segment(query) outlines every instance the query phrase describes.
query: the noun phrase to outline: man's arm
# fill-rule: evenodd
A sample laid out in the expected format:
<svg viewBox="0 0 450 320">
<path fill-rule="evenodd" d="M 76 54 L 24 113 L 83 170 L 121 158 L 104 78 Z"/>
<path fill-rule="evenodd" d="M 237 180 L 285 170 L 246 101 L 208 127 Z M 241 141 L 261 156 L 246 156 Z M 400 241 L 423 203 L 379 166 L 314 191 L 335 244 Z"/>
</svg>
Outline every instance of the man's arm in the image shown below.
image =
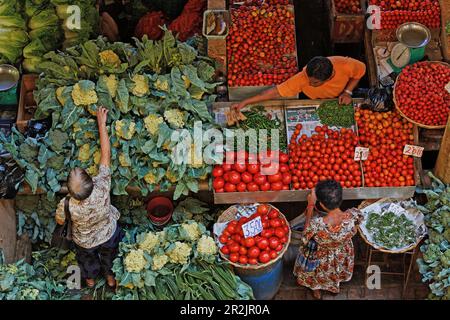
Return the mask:
<svg viewBox="0 0 450 320">
<path fill-rule="evenodd" d="M 97 112 L 98 127 L 99 129 L 100 141 L 101 155 L 100 164 L 105 166 L 110 167 L 111 159 L 111 148 L 108 134 L 106 126 L 106 123 L 108 110 L 101 106 Z"/>
<path fill-rule="evenodd" d="M 248 105 L 253 104 L 264 101 L 276 99 L 281 97 L 276 86 L 273 87 L 258 94 L 254 96 L 244 100 L 242 102 L 232 105 L 232 109 L 236 111 L 240 111 L 243 108 Z"/>
<path fill-rule="evenodd" d="M 366 67 L 364 63 L 355 59 L 351 58 L 347 58 L 346 70 L 348 75 L 350 79 L 347 84 L 342 93 L 340 94 L 339 99 L 339 104 L 350 104 L 352 101 L 352 92 L 357 86 L 360 80 L 364 75 L 366 71 Z"/>
<path fill-rule="evenodd" d="M 352 101 L 352 96 L 351 94 L 353 91 L 357 86 L 360 80 L 361 79 L 350 79 L 346 86 L 344 90 L 339 97 L 339 104 L 350 104 Z"/>
</svg>

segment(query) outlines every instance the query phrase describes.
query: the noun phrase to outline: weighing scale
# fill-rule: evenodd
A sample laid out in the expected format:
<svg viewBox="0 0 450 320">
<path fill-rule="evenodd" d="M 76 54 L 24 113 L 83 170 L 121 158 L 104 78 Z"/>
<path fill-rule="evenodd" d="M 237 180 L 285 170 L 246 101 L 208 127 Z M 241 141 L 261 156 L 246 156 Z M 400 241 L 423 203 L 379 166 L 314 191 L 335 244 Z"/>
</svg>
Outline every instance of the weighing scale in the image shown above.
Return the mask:
<svg viewBox="0 0 450 320">
<path fill-rule="evenodd" d="M 419 23 L 413 22 L 409 22 L 399 26 L 395 33 L 399 41 L 392 49 L 390 57 L 387 61 L 395 73 L 399 74 L 403 68 L 418 61 L 422 60 L 425 55 L 425 49 L 431 38 L 430 30 L 425 26 Z"/>
<path fill-rule="evenodd" d="M 1 64 L 0 67 L 0 104 L 5 106 L 10 105 L 17 105 L 17 86 L 19 78 L 19 71 L 13 66 L 5 64 Z"/>
</svg>

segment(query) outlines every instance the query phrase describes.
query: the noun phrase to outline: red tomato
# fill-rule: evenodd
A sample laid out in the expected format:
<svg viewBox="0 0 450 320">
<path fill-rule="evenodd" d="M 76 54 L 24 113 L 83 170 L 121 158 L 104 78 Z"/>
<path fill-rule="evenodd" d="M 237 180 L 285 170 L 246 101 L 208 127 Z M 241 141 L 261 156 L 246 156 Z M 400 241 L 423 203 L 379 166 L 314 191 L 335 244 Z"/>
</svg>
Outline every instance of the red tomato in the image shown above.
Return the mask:
<svg viewBox="0 0 450 320">
<path fill-rule="evenodd" d="M 278 170 L 282 173 L 286 173 L 289 172 L 289 166 L 285 164 L 281 164 L 280 166 L 280 170 Z"/>
<path fill-rule="evenodd" d="M 248 184 L 247 185 L 247 190 L 250 192 L 254 192 L 259 191 L 259 188 L 257 184 L 253 182 L 252 182 Z"/>
<path fill-rule="evenodd" d="M 228 247 L 231 253 L 235 253 L 239 252 L 240 247 L 238 243 L 233 242 L 232 244 L 228 245 Z"/>
<path fill-rule="evenodd" d="M 247 254 L 249 258 L 256 258 L 258 257 L 260 253 L 260 249 L 257 247 L 254 246 L 249 249 L 248 250 L 248 254 Z"/>
<path fill-rule="evenodd" d="M 240 243 L 241 239 L 242 239 L 240 235 L 236 233 L 232 235 L 232 238 L 235 242 Z"/>
<path fill-rule="evenodd" d="M 236 185 L 240 183 L 241 182 L 241 178 L 239 173 L 235 171 L 231 171 L 229 174 L 229 182 L 232 184 Z"/>
<path fill-rule="evenodd" d="M 268 213 L 270 208 L 269 206 L 265 204 L 262 204 L 257 207 L 257 213 L 261 215 L 264 215 Z"/>
<path fill-rule="evenodd" d="M 243 255 L 247 255 L 248 250 L 243 246 L 241 246 L 239 250 L 239 254 L 242 256 Z"/>
<path fill-rule="evenodd" d="M 267 239 L 264 238 L 262 239 L 258 242 L 257 241 L 257 245 L 259 249 L 263 250 L 267 249 L 267 248 L 269 245 L 269 243 Z"/>
<path fill-rule="evenodd" d="M 270 250 L 269 254 L 271 259 L 273 260 L 273 259 L 277 258 L 278 255 L 276 251 L 272 250 Z"/>
<path fill-rule="evenodd" d="M 222 168 L 224 172 L 227 172 L 232 170 L 232 165 L 230 164 L 222 164 Z"/>
<path fill-rule="evenodd" d="M 225 180 L 221 177 L 218 177 L 213 180 L 213 187 L 216 191 L 220 189 L 224 189 L 223 188 L 225 184 Z"/>
<path fill-rule="evenodd" d="M 281 173 L 275 173 L 277 174 L 269 175 L 268 177 L 268 181 L 272 184 L 278 182 L 282 180 L 282 176 Z"/>
<path fill-rule="evenodd" d="M 262 263 L 266 263 L 270 261 L 270 257 L 269 253 L 265 252 L 263 252 L 259 255 L 258 260 Z"/>
<path fill-rule="evenodd" d="M 239 254 L 237 253 L 231 253 L 229 257 L 229 260 L 234 263 L 238 262 L 239 258 Z"/>
<path fill-rule="evenodd" d="M 280 243 L 279 239 L 275 237 L 271 237 L 269 240 L 269 247 L 272 249 L 276 249 L 280 244 Z M 231 249 L 230 247 L 230 252 L 234 252 Z"/>
<path fill-rule="evenodd" d="M 282 181 L 277 181 L 279 182 L 275 182 L 271 184 L 271 190 L 274 191 L 279 191 L 283 189 L 283 185 Z"/>
<path fill-rule="evenodd" d="M 287 163 L 289 160 L 289 156 L 287 154 L 280 152 L 279 157 L 279 161 L 282 163 Z"/>
<path fill-rule="evenodd" d="M 258 173 L 259 173 L 260 169 L 259 165 L 257 164 L 248 164 L 247 167 L 247 172 L 249 172 L 249 173 L 254 175 Z"/>
<path fill-rule="evenodd" d="M 231 253 L 230 252 L 228 246 L 223 246 L 220 250 L 223 254 L 227 255 Z"/>
<path fill-rule="evenodd" d="M 233 184 L 227 182 L 224 187 L 225 191 L 228 192 L 235 192 L 236 190 L 236 186 Z"/>
<path fill-rule="evenodd" d="M 226 244 L 228 240 L 228 237 L 227 237 L 223 235 L 222 234 L 219 238 L 219 242 L 223 244 Z"/>
<path fill-rule="evenodd" d="M 248 237 L 250 238 L 247 238 L 243 241 L 245 241 L 245 245 L 247 248 L 251 248 L 251 247 L 255 246 L 255 239 L 252 237 Z"/>
<path fill-rule="evenodd" d="M 285 185 L 289 185 L 291 183 L 292 179 L 290 174 L 288 173 L 284 173 L 282 177 L 282 183 Z"/>
<path fill-rule="evenodd" d="M 244 265 L 247 264 L 248 264 L 248 258 L 246 256 L 242 256 L 242 254 L 239 258 L 239 263 Z"/>
<path fill-rule="evenodd" d="M 285 236 L 285 233 L 282 227 L 279 227 L 275 228 L 275 230 L 274 235 L 279 238 L 281 239 L 282 238 Z"/>
<path fill-rule="evenodd" d="M 243 172 L 241 175 L 241 178 L 242 182 L 246 183 L 247 184 L 253 181 L 253 177 L 252 174 L 251 174 L 247 172 Z"/>
<path fill-rule="evenodd" d="M 284 244 L 288 241 L 288 239 L 286 235 L 281 238 L 281 243 Z"/>
<path fill-rule="evenodd" d="M 262 174 L 258 173 L 253 176 L 253 180 L 257 185 L 261 185 L 265 183 L 267 181 L 267 177 L 264 175 L 260 175 Z"/>
<path fill-rule="evenodd" d="M 275 219 L 279 217 L 279 211 L 275 209 L 272 209 L 269 213 L 268 217 L 271 219 Z"/>
<path fill-rule="evenodd" d="M 275 250 L 279 252 L 280 251 L 283 249 L 283 244 L 280 243 Z"/>
<path fill-rule="evenodd" d="M 268 182 L 264 182 L 263 184 L 259 186 L 260 190 L 263 191 L 269 191 L 271 187 L 271 184 Z"/>
<path fill-rule="evenodd" d="M 234 235 L 235 234 L 237 229 L 236 225 L 232 224 L 228 224 L 226 227 L 226 231 L 227 231 L 232 235 Z"/>
<path fill-rule="evenodd" d="M 245 192 L 247 190 L 247 186 L 244 182 L 240 182 L 236 187 L 237 191 L 240 192 Z"/>
<path fill-rule="evenodd" d="M 258 264 L 258 260 L 255 258 L 250 258 L 249 260 L 248 258 L 248 263 L 252 265 L 254 265 Z"/>
<path fill-rule="evenodd" d="M 212 172 L 213 177 L 221 177 L 224 173 L 224 171 L 222 167 L 218 166 L 214 167 L 214 168 Z"/>
<path fill-rule="evenodd" d="M 278 218 L 270 220 L 270 222 L 269 223 L 272 228 L 276 228 L 281 226 L 281 219 Z"/>
<path fill-rule="evenodd" d="M 237 164 L 233 164 L 232 168 L 236 171 L 240 173 L 242 173 L 246 171 L 246 166 L 245 164 L 235 163 Z"/>
<path fill-rule="evenodd" d="M 289 227 L 286 225 L 285 225 L 282 227 L 284 232 L 286 233 L 284 234 L 288 234 L 289 232 Z"/>
</svg>

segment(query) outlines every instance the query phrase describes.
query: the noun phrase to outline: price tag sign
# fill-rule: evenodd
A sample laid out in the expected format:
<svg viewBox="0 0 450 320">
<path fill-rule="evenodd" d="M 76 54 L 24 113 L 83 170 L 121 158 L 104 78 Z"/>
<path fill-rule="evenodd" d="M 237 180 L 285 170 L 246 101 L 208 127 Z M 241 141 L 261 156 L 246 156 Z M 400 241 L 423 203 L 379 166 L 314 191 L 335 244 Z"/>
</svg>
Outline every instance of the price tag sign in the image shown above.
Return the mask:
<svg viewBox="0 0 450 320">
<path fill-rule="evenodd" d="M 422 157 L 422 156 L 424 149 L 423 147 L 412 145 L 405 145 L 403 152 L 403 154 L 408 155 L 410 155 L 416 157 Z"/>
<path fill-rule="evenodd" d="M 256 235 L 257 235 L 263 231 L 262 221 L 261 220 L 261 216 L 260 218 L 259 216 L 254 219 L 242 225 L 242 228 L 244 235 L 245 238 L 252 237 Z"/>
<path fill-rule="evenodd" d="M 388 207 L 387 212 L 392 212 L 396 214 L 400 214 L 405 213 L 405 209 L 404 209 L 400 206 L 396 204 L 392 203 L 394 204 L 392 204 Z"/>
<path fill-rule="evenodd" d="M 369 148 L 361 147 L 356 147 L 355 149 L 354 160 L 357 161 L 363 160 L 361 161 L 363 161 L 367 160 L 369 153 Z"/>
<path fill-rule="evenodd" d="M 445 88 L 449 94 L 450 92 L 450 82 L 445 86 Z"/>
</svg>

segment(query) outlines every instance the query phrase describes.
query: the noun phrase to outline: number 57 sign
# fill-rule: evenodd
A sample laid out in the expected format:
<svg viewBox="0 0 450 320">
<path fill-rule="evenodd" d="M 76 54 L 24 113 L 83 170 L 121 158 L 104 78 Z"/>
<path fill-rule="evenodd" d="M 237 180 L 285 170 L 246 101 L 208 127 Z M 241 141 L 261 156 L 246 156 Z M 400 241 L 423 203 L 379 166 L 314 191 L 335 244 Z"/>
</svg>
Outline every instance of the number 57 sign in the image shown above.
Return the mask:
<svg viewBox="0 0 450 320">
<path fill-rule="evenodd" d="M 242 228 L 244 235 L 245 238 L 252 237 L 262 232 L 263 228 L 261 218 L 259 216 L 254 219 L 242 225 Z"/>
</svg>

